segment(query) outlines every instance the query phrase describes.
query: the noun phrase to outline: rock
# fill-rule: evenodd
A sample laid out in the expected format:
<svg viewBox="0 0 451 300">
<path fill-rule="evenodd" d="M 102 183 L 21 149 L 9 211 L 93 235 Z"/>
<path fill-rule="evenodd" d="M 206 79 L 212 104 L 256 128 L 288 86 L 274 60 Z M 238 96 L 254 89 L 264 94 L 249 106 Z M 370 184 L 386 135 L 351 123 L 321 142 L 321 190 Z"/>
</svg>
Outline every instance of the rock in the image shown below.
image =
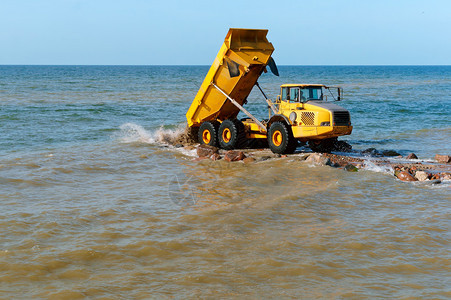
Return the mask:
<svg viewBox="0 0 451 300">
<path fill-rule="evenodd" d="M 181 144 L 177 144 L 176 143 L 175 148 L 181 148 L 184 146 Z"/>
<path fill-rule="evenodd" d="M 369 148 L 367 149 L 363 151 L 362 150 L 362 154 L 364 154 L 372 156 L 380 156 L 379 150 L 378 152 L 375 148 Z"/>
<path fill-rule="evenodd" d="M 246 157 L 244 153 L 244 152 L 236 150 L 230 150 L 225 153 L 224 160 L 231 162 L 234 161 L 238 161 L 242 160 Z"/>
<path fill-rule="evenodd" d="M 351 172 L 358 172 L 358 168 L 355 166 L 351 164 L 347 164 L 344 168 L 346 171 Z"/>
<path fill-rule="evenodd" d="M 387 156 L 399 156 L 401 155 L 397 152 L 393 150 L 384 150 L 383 152 L 382 150 L 382 155 Z"/>
<path fill-rule="evenodd" d="M 420 181 L 424 181 L 428 180 L 429 176 L 430 175 L 426 172 L 422 171 L 417 171 L 415 174 L 415 178 Z"/>
<path fill-rule="evenodd" d="M 406 159 L 418 159 L 418 157 L 413 153 L 409 153 L 411 154 L 407 155 Z"/>
<path fill-rule="evenodd" d="M 213 153 L 210 157 L 211 160 L 216 161 L 221 159 L 221 155 L 218 153 Z"/>
<path fill-rule="evenodd" d="M 197 147 L 197 153 L 198 157 L 211 157 L 214 153 L 218 153 L 218 148 L 211 146 L 202 144 Z"/>
<path fill-rule="evenodd" d="M 396 171 L 395 174 L 396 177 L 402 181 L 416 181 L 416 180 L 409 172 L 405 171 Z"/>
<path fill-rule="evenodd" d="M 196 148 L 193 146 L 187 146 L 186 145 L 185 150 L 193 150 Z"/>
<path fill-rule="evenodd" d="M 437 154 L 436 156 L 435 154 L 435 160 L 437 160 L 437 162 L 442 163 L 450 163 L 451 161 L 451 156 L 449 155 L 441 155 Z"/>
<path fill-rule="evenodd" d="M 284 158 L 288 157 L 286 156 L 288 155 L 282 155 L 279 157 Z"/>
<path fill-rule="evenodd" d="M 303 154 L 299 155 L 296 155 L 295 158 L 300 161 L 303 161 L 307 159 L 309 155 L 310 154 Z"/>
<path fill-rule="evenodd" d="M 259 160 L 261 161 L 265 161 L 270 159 L 273 157 L 269 156 L 261 156 Z"/>
<path fill-rule="evenodd" d="M 323 155 L 316 153 L 312 153 L 314 154 L 310 154 L 306 159 L 307 162 L 309 162 L 322 165 L 327 165 L 331 166 L 332 164 L 330 158 L 326 158 L 322 156 Z"/>
<path fill-rule="evenodd" d="M 243 159 L 243 162 L 247 164 L 247 163 L 251 163 L 256 161 L 256 159 L 252 157 L 247 157 Z"/>
<path fill-rule="evenodd" d="M 312 153 L 314 154 L 310 154 L 306 159 L 307 162 L 320 163 L 323 159 L 323 158 L 320 154 L 316 153 Z"/>
<path fill-rule="evenodd" d="M 336 141 L 334 144 L 335 151 L 347 152 L 351 152 L 352 150 L 352 146 L 348 143 L 344 141 Z"/>
<path fill-rule="evenodd" d="M 432 174 L 431 180 L 439 180 L 440 179 L 440 175 L 438 174 L 434 174 L 433 176 Z"/>
</svg>

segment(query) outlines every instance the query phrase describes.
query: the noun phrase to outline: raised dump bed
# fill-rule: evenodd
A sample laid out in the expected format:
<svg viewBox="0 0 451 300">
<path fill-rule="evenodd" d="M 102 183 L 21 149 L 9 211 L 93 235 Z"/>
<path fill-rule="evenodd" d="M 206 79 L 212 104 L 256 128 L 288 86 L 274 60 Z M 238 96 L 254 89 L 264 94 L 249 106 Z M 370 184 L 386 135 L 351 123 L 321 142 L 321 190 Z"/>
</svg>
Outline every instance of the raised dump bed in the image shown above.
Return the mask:
<svg viewBox="0 0 451 300">
<path fill-rule="evenodd" d="M 240 110 L 238 107 L 228 100 L 224 93 L 234 100 L 240 105 L 244 104 L 253 87 L 271 59 L 274 48 L 272 44 L 268 41 L 266 37 L 268 30 L 252 29 L 241 29 L 231 28 L 228 32 L 222 46 L 204 80 L 186 115 L 189 127 L 199 127 L 202 122 L 209 121 L 232 119 L 236 117 Z M 212 83 L 224 92 L 219 91 Z"/>
</svg>

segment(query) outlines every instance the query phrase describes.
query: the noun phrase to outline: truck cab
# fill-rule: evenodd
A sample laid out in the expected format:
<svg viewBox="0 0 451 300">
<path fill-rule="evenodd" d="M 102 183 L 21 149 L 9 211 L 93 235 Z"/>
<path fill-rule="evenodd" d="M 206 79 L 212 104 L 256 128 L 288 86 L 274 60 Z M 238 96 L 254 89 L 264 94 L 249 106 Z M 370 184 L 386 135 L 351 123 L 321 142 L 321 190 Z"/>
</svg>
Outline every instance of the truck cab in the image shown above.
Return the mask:
<svg viewBox="0 0 451 300">
<path fill-rule="evenodd" d="M 328 151 L 338 136 L 351 134 L 352 130 L 351 121 L 349 111 L 333 102 L 342 100 L 343 91 L 341 87 L 331 87 L 321 84 L 283 84 L 280 89 L 280 93 L 277 97 L 275 103 L 277 110 L 277 114 L 270 119 L 270 124 L 268 124 L 269 131 L 271 131 L 271 123 L 278 121 L 283 121 L 291 130 L 292 138 L 304 142 L 309 142 L 309 146 L 315 151 Z M 273 151 L 278 151 L 278 142 L 269 138 L 269 144 Z"/>
</svg>

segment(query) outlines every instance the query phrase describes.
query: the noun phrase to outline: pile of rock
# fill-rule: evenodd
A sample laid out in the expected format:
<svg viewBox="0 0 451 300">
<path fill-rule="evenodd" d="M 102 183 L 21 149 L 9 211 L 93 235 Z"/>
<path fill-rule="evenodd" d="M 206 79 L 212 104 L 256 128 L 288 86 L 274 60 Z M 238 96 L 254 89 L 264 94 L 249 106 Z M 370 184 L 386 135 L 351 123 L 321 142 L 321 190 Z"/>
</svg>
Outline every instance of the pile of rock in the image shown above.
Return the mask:
<svg viewBox="0 0 451 300">
<path fill-rule="evenodd" d="M 447 155 L 436 155 L 437 164 L 432 164 L 419 161 L 400 163 L 394 163 L 391 160 L 380 158 L 371 162 L 379 166 L 386 166 L 394 170 L 394 176 L 403 181 L 413 182 L 414 181 L 429 181 L 434 184 L 439 183 L 443 180 L 451 180 L 451 169 L 449 164 L 451 163 L 451 156 Z M 284 158 L 288 156 L 270 153 L 269 150 L 261 150 L 261 152 L 250 152 L 245 150 L 248 155 L 243 151 L 239 150 L 223 150 L 207 145 L 199 145 L 196 150 L 198 157 L 194 160 L 210 159 L 215 161 L 222 159 L 229 162 L 243 161 L 245 163 L 250 163 L 258 161 L 262 161 L 274 158 Z M 349 172 L 356 172 L 365 167 L 365 160 L 361 158 L 327 153 L 302 153 L 295 156 L 297 160 L 302 160 L 310 163 L 344 169 Z M 369 149 L 368 153 L 386 156 L 394 156 L 399 153 L 392 151 L 379 151 L 375 149 Z M 414 160 L 419 159 L 414 153 L 410 153 L 405 159 Z"/>
<path fill-rule="evenodd" d="M 198 158 L 195 160 L 210 159 L 215 161 L 218 160 L 223 159 L 226 161 L 231 162 L 245 160 L 246 156 L 243 151 L 235 150 L 224 151 L 212 146 L 206 145 L 199 145 L 197 148 L 197 152 Z"/>
</svg>

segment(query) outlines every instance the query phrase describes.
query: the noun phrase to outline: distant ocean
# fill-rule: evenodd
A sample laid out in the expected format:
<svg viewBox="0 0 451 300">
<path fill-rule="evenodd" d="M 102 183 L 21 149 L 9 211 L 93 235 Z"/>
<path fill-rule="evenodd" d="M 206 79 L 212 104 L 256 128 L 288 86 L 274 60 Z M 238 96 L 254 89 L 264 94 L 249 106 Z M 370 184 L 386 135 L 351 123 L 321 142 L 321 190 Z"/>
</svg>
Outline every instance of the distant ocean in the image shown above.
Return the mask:
<svg viewBox="0 0 451 300">
<path fill-rule="evenodd" d="M 388 170 L 373 165 L 354 174 L 323 166 L 313 166 L 293 158 L 264 161 L 253 164 L 193 161 L 194 151 L 164 144 L 164 137 L 179 134 L 185 126 L 185 115 L 208 70 L 209 66 L 0 66 L 0 298 L 86 297 L 161 298 L 181 297 L 222 298 L 394 298 L 449 299 L 451 274 L 449 243 L 451 187 L 449 181 L 436 186 L 398 181 Z M 343 86 L 345 99 L 339 104 L 349 110 L 354 128 L 352 135 L 341 138 L 358 150 L 372 148 L 397 151 L 403 155 L 413 152 L 422 160 L 432 160 L 435 154 L 451 154 L 451 66 L 279 66 L 280 77 L 265 73 L 258 82 L 269 97 L 274 99 L 282 83 L 320 83 Z M 255 89 L 248 98 L 247 109 L 261 119 L 267 118 L 267 107 L 259 91 Z"/>
</svg>

